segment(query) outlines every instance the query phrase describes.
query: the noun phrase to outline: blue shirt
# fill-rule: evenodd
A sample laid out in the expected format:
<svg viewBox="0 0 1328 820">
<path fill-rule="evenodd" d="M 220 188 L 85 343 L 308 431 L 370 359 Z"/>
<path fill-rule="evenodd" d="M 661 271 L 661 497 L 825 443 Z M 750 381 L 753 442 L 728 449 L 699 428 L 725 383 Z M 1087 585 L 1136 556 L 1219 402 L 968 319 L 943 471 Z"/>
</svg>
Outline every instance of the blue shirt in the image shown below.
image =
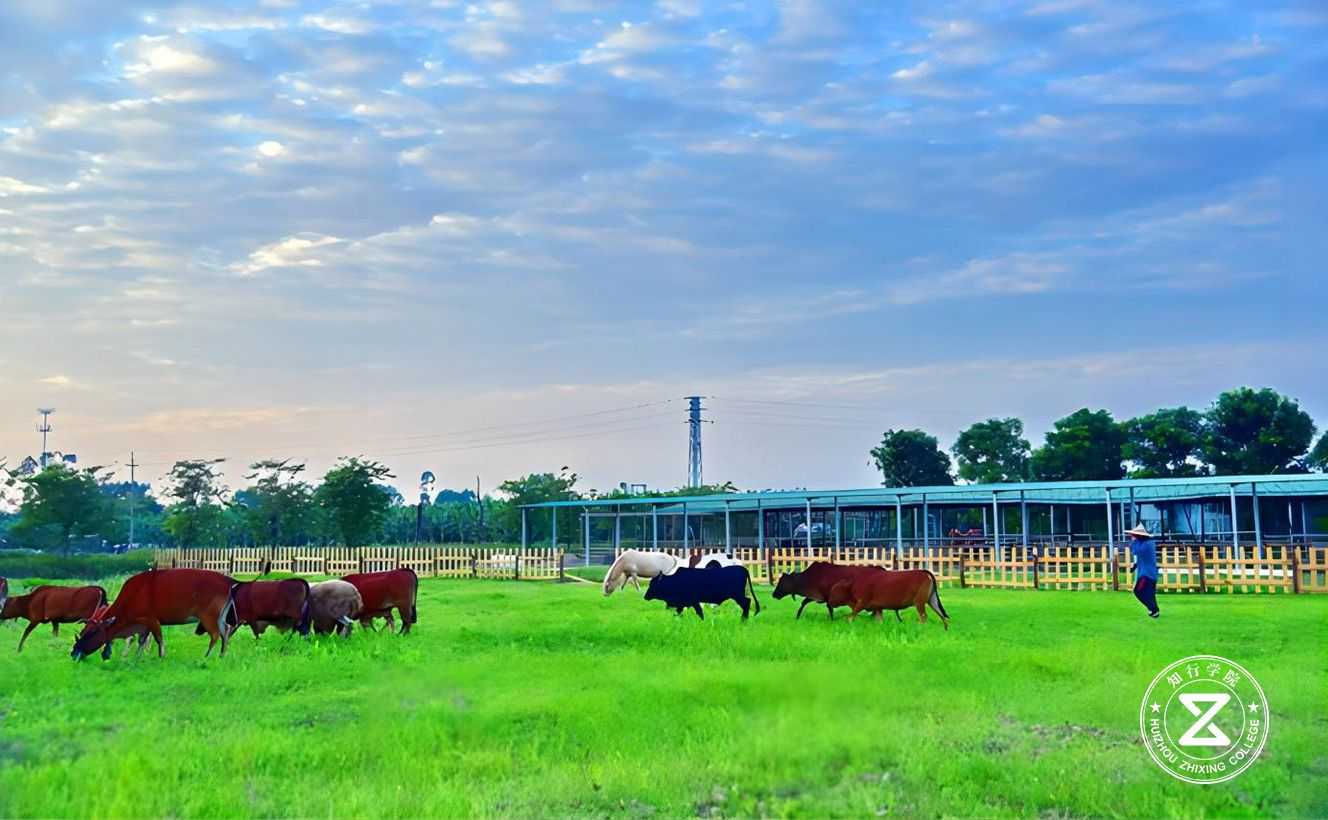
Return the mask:
<svg viewBox="0 0 1328 820">
<path fill-rule="evenodd" d="M 1156 580 L 1158 576 L 1158 571 L 1156 553 L 1156 543 L 1151 539 L 1142 539 L 1134 538 L 1131 543 L 1131 549 L 1136 565 L 1136 573 L 1138 577 Z"/>
</svg>

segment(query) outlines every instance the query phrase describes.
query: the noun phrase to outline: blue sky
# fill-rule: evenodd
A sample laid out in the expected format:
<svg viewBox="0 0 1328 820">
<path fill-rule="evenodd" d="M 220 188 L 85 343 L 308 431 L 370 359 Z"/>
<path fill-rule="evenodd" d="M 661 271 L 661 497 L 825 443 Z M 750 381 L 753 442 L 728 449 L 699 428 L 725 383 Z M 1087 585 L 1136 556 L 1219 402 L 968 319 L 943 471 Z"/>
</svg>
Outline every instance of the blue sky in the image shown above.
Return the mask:
<svg viewBox="0 0 1328 820">
<path fill-rule="evenodd" d="M 319 471 L 339 452 L 383 453 L 403 478 L 430 467 L 450 486 L 569 464 L 600 489 L 625 479 L 673 486 L 685 479 L 685 429 L 677 396 L 707 393 L 716 423 L 706 429 L 707 477 L 750 487 L 872 484 L 866 453 L 885 427 L 924 426 L 948 444 L 965 424 L 993 415 L 1022 415 L 1036 441 L 1052 420 L 1087 404 L 1126 416 L 1167 404 L 1206 405 L 1219 390 L 1242 382 L 1284 389 L 1328 425 L 1323 369 L 1328 99 L 1328 13 L 1320 3 L 859 3 L 385 2 L 119 3 L 10 0 L 0 11 L 0 442 L 11 463 L 35 450 L 32 407 L 56 405 L 57 446 L 106 463 L 137 449 L 151 479 L 178 457 L 296 455 Z"/>
</svg>

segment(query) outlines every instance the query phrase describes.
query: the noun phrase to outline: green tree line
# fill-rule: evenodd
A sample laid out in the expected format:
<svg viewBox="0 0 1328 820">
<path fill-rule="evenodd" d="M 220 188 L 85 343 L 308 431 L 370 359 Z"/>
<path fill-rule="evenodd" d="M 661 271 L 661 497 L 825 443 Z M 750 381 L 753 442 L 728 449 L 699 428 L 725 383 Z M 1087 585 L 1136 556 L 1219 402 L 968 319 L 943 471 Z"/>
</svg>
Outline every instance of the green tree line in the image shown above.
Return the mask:
<svg viewBox="0 0 1328 820">
<path fill-rule="evenodd" d="M 1183 406 L 1163 409 L 1118 422 L 1108 410 L 1082 408 L 1057 421 L 1036 449 L 1024 436 L 1024 423 L 1018 418 L 989 418 L 961 431 L 947 456 L 936 438 L 919 429 L 886 430 L 880 445 L 869 452 L 886 486 L 933 486 L 954 484 L 956 480 L 978 483 L 1025 481 L 1102 480 L 1249 474 L 1286 474 L 1328 469 L 1328 433 L 1313 444 L 1317 426 L 1296 400 L 1272 390 L 1243 387 L 1220 394 L 1204 412 Z"/>
<path fill-rule="evenodd" d="M 540 502 L 623 495 L 622 490 L 606 495 L 576 487 L 580 477 L 565 467 L 558 472 L 534 473 L 501 483 L 495 496 L 478 497 L 474 491 L 441 490 L 426 503 L 410 504 L 386 480 L 394 477 L 386 465 L 360 457 L 342 458 L 314 484 L 305 478 L 305 465 L 289 460 L 268 459 L 252 463 L 243 477 L 247 485 L 232 493 L 222 480 L 222 460 L 184 460 L 174 463 L 158 495 L 145 483 L 112 482 L 103 467 L 76 469 L 60 463 L 27 477 L 0 472 L 21 499 L 16 513 L 0 513 L 0 544 L 71 553 L 130 543 L 130 511 L 133 515 L 133 544 L 176 546 L 296 546 L 312 544 L 364 545 L 368 544 L 513 542 L 521 540 L 521 505 Z M 560 540 L 577 540 L 578 513 L 569 509 L 558 514 Z M 551 536 L 549 516 L 530 516 L 528 534 L 533 544 Z M 732 492 L 732 484 L 652 493 L 656 495 Z"/>
</svg>

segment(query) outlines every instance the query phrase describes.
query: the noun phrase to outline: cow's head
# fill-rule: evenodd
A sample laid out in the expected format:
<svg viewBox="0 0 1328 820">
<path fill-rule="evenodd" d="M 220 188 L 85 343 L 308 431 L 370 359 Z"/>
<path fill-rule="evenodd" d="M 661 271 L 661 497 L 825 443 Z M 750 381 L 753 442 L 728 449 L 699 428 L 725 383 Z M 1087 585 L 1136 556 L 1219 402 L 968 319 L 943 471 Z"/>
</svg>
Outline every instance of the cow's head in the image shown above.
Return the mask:
<svg viewBox="0 0 1328 820">
<path fill-rule="evenodd" d="M 664 579 L 669 577 L 661 574 L 651 579 L 644 595 L 644 600 L 663 600 L 662 590 L 665 583 Z"/>
<path fill-rule="evenodd" d="M 778 580 L 774 591 L 771 596 L 776 599 L 781 599 L 790 595 L 797 594 L 798 584 L 800 580 L 801 573 L 797 572 L 783 573 Z"/>
<path fill-rule="evenodd" d="M 111 629 L 117 620 L 115 616 L 106 617 L 108 607 L 103 606 L 96 609 L 90 618 L 85 622 L 84 628 L 76 639 L 71 655 L 74 660 L 78 661 L 100 649 L 105 659 L 110 657 L 111 642 L 112 638 Z"/>
</svg>

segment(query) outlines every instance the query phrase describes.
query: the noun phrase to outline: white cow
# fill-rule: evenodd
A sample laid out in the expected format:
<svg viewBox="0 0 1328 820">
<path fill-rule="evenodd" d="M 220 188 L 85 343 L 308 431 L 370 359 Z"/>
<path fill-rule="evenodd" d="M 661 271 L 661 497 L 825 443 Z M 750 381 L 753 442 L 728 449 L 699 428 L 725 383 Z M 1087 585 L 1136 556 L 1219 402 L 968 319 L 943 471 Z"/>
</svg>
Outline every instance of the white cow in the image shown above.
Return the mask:
<svg viewBox="0 0 1328 820">
<path fill-rule="evenodd" d="M 682 560 L 673 555 L 661 552 L 648 552 L 636 550 L 625 550 L 615 560 L 605 577 L 603 584 L 603 594 L 607 596 L 620 589 L 630 580 L 638 591 L 640 590 L 639 579 L 643 578 L 648 580 L 660 575 L 670 575 L 683 564 Z"/>
</svg>

